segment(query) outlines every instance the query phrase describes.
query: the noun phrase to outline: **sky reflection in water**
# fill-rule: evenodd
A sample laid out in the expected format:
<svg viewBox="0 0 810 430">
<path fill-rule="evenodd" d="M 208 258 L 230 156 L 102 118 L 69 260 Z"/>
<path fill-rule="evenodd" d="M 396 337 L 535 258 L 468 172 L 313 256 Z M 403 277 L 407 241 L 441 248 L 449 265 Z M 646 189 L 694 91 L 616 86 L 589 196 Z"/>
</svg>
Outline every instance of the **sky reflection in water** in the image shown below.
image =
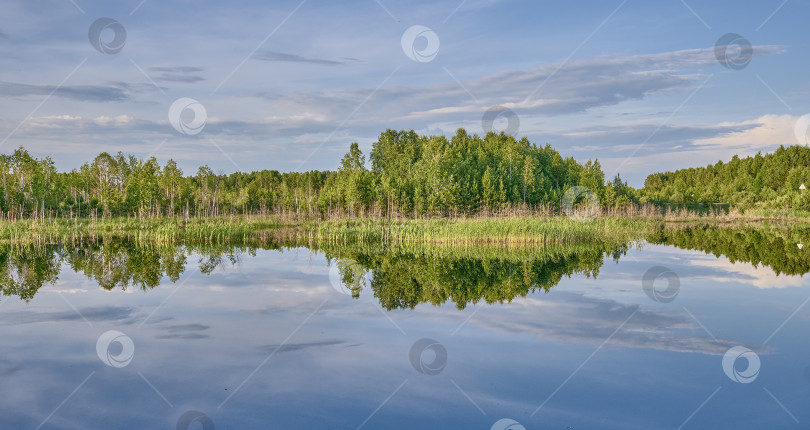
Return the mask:
<svg viewBox="0 0 810 430">
<path fill-rule="evenodd" d="M 481 269 L 469 291 L 489 282 L 515 284 L 527 274 L 519 263 L 504 276 L 497 262 L 427 256 L 423 258 L 364 261 L 372 269 L 356 299 L 333 288 L 325 254 L 304 249 L 260 250 L 218 263 L 207 256 L 201 274 L 198 253 L 184 257 L 185 270 L 174 271 L 174 283 L 165 275 L 157 288 L 100 289 L 98 282 L 62 263 L 55 284 L 42 286 L 27 303 L 14 295 L 0 301 L 0 336 L 5 352 L 0 360 L 2 428 L 120 428 L 176 428 L 179 417 L 191 410 L 205 414 L 217 428 L 489 428 L 504 416 L 531 428 L 800 428 L 808 422 L 810 346 L 806 340 L 810 307 L 804 306 L 810 296 L 806 277 L 774 273 L 773 268 L 664 245 L 645 244 L 618 258 L 594 258 L 550 257 L 543 266 L 559 269 L 559 276 L 532 271 L 540 279 L 549 279 L 550 290 L 519 291 L 511 301 L 463 305 L 450 301 L 440 306 L 418 300 L 413 309 L 392 307 L 390 293 L 410 294 L 389 271 L 420 278 L 420 297 L 431 296 L 444 280 Z M 748 347 L 761 359 L 761 369 L 753 383 L 738 383 L 727 377 L 722 365 L 724 353 L 734 346 Z M 95 349 L 98 338 L 111 329 L 128 335 L 134 346 L 133 360 L 123 367 L 106 366 Z M 672 302 L 655 302 L 642 291 L 642 276 L 654 266 L 665 266 L 678 276 L 681 286 Z M 436 340 L 448 355 L 435 376 L 419 372 L 408 357 L 413 344 L 424 337 Z M 435 350 L 420 355 L 423 364 L 432 364 Z M 120 354 L 122 345 L 111 343 L 109 353 Z M 744 358 L 736 361 L 738 374 L 746 369 Z M 188 428 L 205 428 L 198 422 Z"/>
</svg>

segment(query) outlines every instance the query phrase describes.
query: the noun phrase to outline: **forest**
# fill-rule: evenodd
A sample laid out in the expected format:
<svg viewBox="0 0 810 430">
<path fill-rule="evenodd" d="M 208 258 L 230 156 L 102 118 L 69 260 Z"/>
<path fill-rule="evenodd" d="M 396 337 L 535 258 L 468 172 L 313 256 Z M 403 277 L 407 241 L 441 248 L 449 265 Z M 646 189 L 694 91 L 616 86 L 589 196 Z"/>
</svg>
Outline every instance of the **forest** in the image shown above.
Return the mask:
<svg viewBox="0 0 810 430">
<path fill-rule="evenodd" d="M 192 174 L 184 173 L 172 159 L 161 166 L 154 157 L 143 160 L 130 155 L 102 153 L 79 168 L 66 172 L 56 172 L 52 158 L 36 159 L 21 147 L 9 155 L 0 155 L 2 178 L 1 214 L 3 219 L 45 218 L 178 217 L 204 217 L 237 214 L 288 214 L 311 217 L 350 216 L 418 217 L 500 213 L 516 209 L 559 211 L 563 195 L 574 186 L 586 187 L 596 195 L 603 208 L 623 208 L 631 205 L 699 202 L 728 203 L 745 208 L 755 207 L 810 210 L 810 196 L 798 190 L 800 183 L 810 184 L 810 149 L 803 147 L 780 148 L 774 153 L 741 159 L 735 156 L 731 162 L 650 175 L 641 189 L 630 188 L 619 176 L 606 181 L 598 159 L 582 163 L 562 155 L 548 144 L 542 146 L 504 134 L 471 135 L 461 128 L 449 140 L 444 136 L 422 136 L 411 130 L 385 130 L 373 144 L 367 159 L 356 143 L 352 143 L 335 171 L 280 172 L 272 169 L 251 172 L 217 173 L 205 165 Z"/>
<path fill-rule="evenodd" d="M 662 203 L 667 202 L 687 203 L 694 202 L 729 203 L 743 208 L 794 209 L 810 211 L 810 194 L 799 189 L 801 185 L 810 186 L 810 148 L 801 146 L 780 147 L 774 153 L 763 155 L 759 153 L 752 157 L 740 158 L 736 155 L 727 163 L 719 161 L 715 164 L 704 167 L 684 169 L 671 172 L 649 174 L 638 196 L 644 202 Z"/>
</svg>

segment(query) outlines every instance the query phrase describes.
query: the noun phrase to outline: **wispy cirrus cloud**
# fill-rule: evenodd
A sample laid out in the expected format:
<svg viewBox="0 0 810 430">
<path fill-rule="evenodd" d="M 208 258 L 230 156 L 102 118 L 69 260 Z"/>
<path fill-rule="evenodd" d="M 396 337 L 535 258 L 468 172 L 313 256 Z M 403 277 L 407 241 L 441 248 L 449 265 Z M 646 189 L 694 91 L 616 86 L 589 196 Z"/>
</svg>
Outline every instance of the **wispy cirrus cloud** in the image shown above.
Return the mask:
<svg viewBox="0 0 810 430">
<path fill-rule="evenodd" d="M 156 74 L 151 78 L 156 81 L 194 83 L 206 80 L 199 74 L 205 70 L 203 67 L 183 66 L 178 66 L 176 67 L 151 67 L 147 70 Z"/>
<path fill-rule="evenodd" d="M 337 121 L 345 112 L 362 103 L 372 92 L 375 96 L 367 100 L 361 113 L 352 122 L 386 122 L 390 127 L 393 118 L 403 124 L 412 124 L 416 121 L 450 121 L 479 120 L 484 111 L 494 105 L 502 105 L 524 115 L 554 116 L 582 112 L 601 107 L 617 105 L 624 102 L 641 100 L 651 95 L 692 89 L 707 76 L 694 71 L 695 67 L 712 66 L 719 67 L 712 48 L 703 48 L 652 54 L 604 57 L 575 61 L 565 64 L 558 62 L 526 70 L 512 70 L 495 73 L 457 83 L 453 80 L 438 84 L 419 86 L 391 86 L 377 89 L 369 88 L 358 88 L 329 92 L 321 91 L 304 93 L 284 94 L 258 92 L 253 94 L 268 100 L 275 110 L 290 112 L 303 111 L 329 116 Z M 784 47 L 765 45 L 755 47 L 755 56 L 775 55 L 786 51 Z"/>
<path fill-rule="evenodd" d="M 124 101 L 129 100 L 130 96 L 121 88 L 113 86 L 91 85 L 67 85 L 59 87 L 52 85 L 15 83 L 15 82 L 0 81 L 0 95 L 12 97 L 46 96 L 52 93 L 55 96 L 77 101 L 105 102 Z"/>
<path fill-rule="evenodd" d="M 340 65 L 344 64 L 348 61 L 356 61 L 358 60 L 346 57 L 342 57 L 342 61 L 332 59 L 309 57 L 307 57 L 295 54 L 267 50 L 261 51 L 253 55 L 253 58 L 264 61 L 289 62 L 304 63 L 327 65 Z"/>
<path fill-rule="evenodd" d="M 276 344 L 264 345 L 257 348 L 264 353 L 283 352 L 289 352 L 321 347 L 338 345 L 347 343 L 343 340 L 328 340 L 324 341 L 319 341 L 300 343 L 291 343 L 280 345 Z"/>
</svg>

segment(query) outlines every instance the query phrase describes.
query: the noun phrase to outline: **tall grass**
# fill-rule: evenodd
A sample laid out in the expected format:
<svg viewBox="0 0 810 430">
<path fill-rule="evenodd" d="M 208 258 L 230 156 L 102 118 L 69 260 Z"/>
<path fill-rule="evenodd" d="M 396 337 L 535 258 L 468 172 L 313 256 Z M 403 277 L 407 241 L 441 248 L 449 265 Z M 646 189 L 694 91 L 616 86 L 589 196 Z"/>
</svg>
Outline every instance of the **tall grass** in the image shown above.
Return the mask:
<svg viewBox="0 0 810 430">
<path fill-rule="evenodd" d="M 685 225 L 766 222 L 793 224 L 808 219 L 810 214 L 754 211 L 741 212 L 734 208 L 727 212 L 697 213 L 681 208 L 662 211 L 648 206 L 603 212 L 591 221 L 577 220 L 560 215 L 523 213 L 477 215 L 473 217 L 409 218 L 360 217 L 298 220 L 283 216 L 269 215 L 251 215 L 191 218 L 96 218 L 0 220 L 0 241 L 16 243 L 78 243 L 104 238 L 120 238 L 138 241 L 202 243 L 249 241 L 266 238 L 281 239 L 285 241 L 378 242 L 413 242 L 463 244 L 511 244 L 518 245 L 557 244 L 596 241 L 627 242 L 640 240 L 663 225 L 672 223 Z"/>
<path fill-rule="evenodd" d="M 645 232 L 653 231 L 656 223 L 648 220 L 611 217 L 602 217 L 589 221 L 578 221 L 565 217 L 548 217 L 544 218 L 524 217 L 501 218 L 432 219 L 412 220 L 390 220 L 374 218 L 362 218 L 306 224 L 304 230 L 306 236 L 312 239 L 331 241 L 357 241 L 364 242 L 385 241 L 398 242 L 409 241 L 458 244 L 473 243 L 508 244 L 557 244 L 603 240 L 616 241 L 629 241 L 642 240 Z"/>
<path fill-rule="evenodd" d="M 259 216 L 233 216 L 227 217 L 193 218 L 119 218 L 97 219 L 31 219 L 11 221 L 0 221 L 0 240 L 17 243 L 47 243 L 68 242 L 72 243 L 90 241 L 103 237 L 110 237 L 141 241 L 170 242 L 213 242 L 251 239 L 269 230 L 277 229 L 286 225 L 273 217 Z"/>
</svg>

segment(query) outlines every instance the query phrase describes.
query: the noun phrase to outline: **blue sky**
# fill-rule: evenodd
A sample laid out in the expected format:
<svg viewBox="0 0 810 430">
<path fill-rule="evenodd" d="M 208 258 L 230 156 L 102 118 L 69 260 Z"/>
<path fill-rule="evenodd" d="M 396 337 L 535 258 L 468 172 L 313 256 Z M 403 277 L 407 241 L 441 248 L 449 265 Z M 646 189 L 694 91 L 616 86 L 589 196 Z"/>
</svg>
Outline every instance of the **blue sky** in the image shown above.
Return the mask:
<svg viewBox="0 0 810 430">
<path fill-rule="evenodd" d="M 76 168 L 102 151 L 175 159 L 188 175 L 205 163 L 217 171 L 334 169 L 353 140 L 366 152 L 385 128 L 414 129 L 422 133 L 452 135 L 459 126 L 480 135 L 484 111 L 502 105 L 515 113 L 521 123 L 516 135 L 540 144 L 549 144 L 580 161 L 598 157 L 608 177 L 618 172 L 638 187 L 650 172 L 707 164 L 799 142 L 794 129 L 798 119 L 810 112 L 806 31 L 803 27 L 810 5 L 797 0 L 756 2 L 675 0 L 576 1 L 460 0 L 404 3 L 389 0 L 236 2 L 131 0 L 118 2 L 54 0 L 4 2 L 0 21 L 0 151 L 9 152 L 21 145 L 37 156 L 52 156 L 60 170 Z M 198 134 L 178 132 L 169 121 L 168 110 L 178 98 L 192 98 L 205 108 L 205 126 Z M 715 43 L 726 33 L 740 34 L 754 48 L 750 62 L 739 70 L 724 67 L 715 57 Z M 95 49 L 87 34 L 92 24 L 104 16 L 115 20 L 127 31 L 124 48 L 110 55 Z M 403 34 L 415 24 L 429 28 L 439 42 L 435 57 L 425 62 L 411 60 L 403 49 Z M 420 36 L 412 45 L 418 51 L 429 48 Z M 112 29 L 102 33 L 102 42 L 112 41 Z M 496 130 L 508 126 L 502 117 L 494 122 Z M 192 117 L 187 110 L 179 120 L 188 124 Z M 729 45 L 729 56 L 737 56 L 737 45 Z"/>
</svg>

